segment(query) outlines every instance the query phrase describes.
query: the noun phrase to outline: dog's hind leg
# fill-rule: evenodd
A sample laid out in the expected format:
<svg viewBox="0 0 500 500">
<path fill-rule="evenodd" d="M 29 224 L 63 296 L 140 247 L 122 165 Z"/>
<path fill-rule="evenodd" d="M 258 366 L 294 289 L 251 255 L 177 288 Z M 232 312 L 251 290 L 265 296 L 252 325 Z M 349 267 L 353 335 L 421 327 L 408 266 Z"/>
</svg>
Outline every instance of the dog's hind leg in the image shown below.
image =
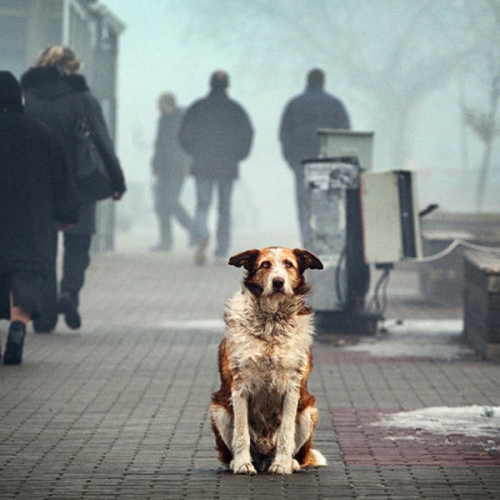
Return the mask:
<svg viewBox="0 0 500 500">
<path fill-rule="evenodd" d="M 323 455 L 317 450 L 313 449 L 313 436 L 318 420 L 318 412 L 317 408 L 312 407 L 308 407 L 298 414 L 296 423 L 295 444 L 296 442 L 295 454 L 294 458 L 296 459 L 302 468 L 325 466 L 327 462 Z"/>
<path fill-rule="evenodd" d="M 223 407 L 212 404 L 210 409 L 211 427 L 214 433 L 216 442 L 216 448 L 219 453 L 219 460 L 228 466 L 233 458 L 233 454 L 231 450 L 231 445 L 233 437 L 233 429 L 234 423 L 232 415 Z"/>
</svg>

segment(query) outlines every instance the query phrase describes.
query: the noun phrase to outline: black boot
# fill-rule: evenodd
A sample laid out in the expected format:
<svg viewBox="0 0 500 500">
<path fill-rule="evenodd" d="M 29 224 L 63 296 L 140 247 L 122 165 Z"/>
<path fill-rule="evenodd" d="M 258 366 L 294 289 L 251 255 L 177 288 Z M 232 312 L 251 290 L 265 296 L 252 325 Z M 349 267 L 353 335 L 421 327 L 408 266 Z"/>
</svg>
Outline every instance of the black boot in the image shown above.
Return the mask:
<svg viewBox="0 0 500 500">
<path fill-rule="evenodd" d="M 4 357 L 4 365 L 18 365 L 21 363 L 24 343 L 24 339 L 26 334 L 26 325 L 21 321 L 16 320 L 16 321 L 11 322 L 8 335 Z"/>
<path fill-rule="evenodd" d="M 58 305 L 58 312 L 64 315 L 67 326 L 72 329 L 79 329 L 81 326 L 81 319 L 80 315 L 78 311 L 78 305 L 77 301 L 70 293 L 66 291 L 62 291 L 60 295 Z"/>
</svg>

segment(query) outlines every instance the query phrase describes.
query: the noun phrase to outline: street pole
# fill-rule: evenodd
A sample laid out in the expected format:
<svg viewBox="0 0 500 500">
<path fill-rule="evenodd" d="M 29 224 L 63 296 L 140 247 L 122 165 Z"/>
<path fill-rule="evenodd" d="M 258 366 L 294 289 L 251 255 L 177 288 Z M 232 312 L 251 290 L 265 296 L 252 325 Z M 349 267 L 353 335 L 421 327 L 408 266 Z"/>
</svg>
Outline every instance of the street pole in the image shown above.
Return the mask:
<svg viewBox="0 0 500 500">
<path fill-rule="evenodd" d="M 66 46 L 70 46 L 70 14 L 71 4 L 72 0 L 64 0 L 63 3 L 62 29 L 62 44 Z"/>
</svg>

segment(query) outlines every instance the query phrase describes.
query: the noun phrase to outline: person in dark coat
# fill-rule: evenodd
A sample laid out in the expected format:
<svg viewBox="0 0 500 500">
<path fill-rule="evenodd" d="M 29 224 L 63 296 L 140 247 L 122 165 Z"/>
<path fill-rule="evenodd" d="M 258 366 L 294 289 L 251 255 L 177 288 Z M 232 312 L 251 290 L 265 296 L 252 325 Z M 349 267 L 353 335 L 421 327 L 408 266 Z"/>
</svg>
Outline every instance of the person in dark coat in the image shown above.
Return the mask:
<svg viewBox="0 0 500 500">
<path fill-rule="evenodd" d="M 202 265 L 206 260 L 205 253 L 209 243 L 208 216 L 214 186 L 217 186 L 219 199 L 218 210 L 217 237 L 215 255 L 217 260 L 227 257 L 230 244 L 231 214 L 231 199 L 233 183 L 238 176 L 239 163 L 249 155 L 253 137 L 253 130 L 249 117 L 241 105 L 228 97 L 229 76 L 225 71 L 218 70 L 211 75 L 210 82 L 211 90 L 207 97 L 197 100 L 186 110 L 179 133 L 179 139 L 182 147 L 192 158 L 191 173 L 195 179 L 197 197 L 195 219 L 196 240 L 198 247 L 195 256 L 195 264 Z"/>
<path fill-rule="evenodd" d="M 349 116 L 343 104 L 339 99 L 324 91 L 325 75 L 321 69 L 313 69 L 307 73 L 307 86 L 303 93 L 291 99 L 287 104 L 282 115 L 279 131 L 279 138 L 281 143 L 283 156 L 294 173 L 296 185 L 296 196 L 300 231 L 303 247 L 308 248 L 308 217 L 305 199 L 304 170 L 302 162 L 305 159 L 318 158 L 320 151 L 320 139 L 317 132 L 319 128 L 340 129 L 350 129 L 350 121 Z"/>
<path fill-rule="evenodd" d="M 180 200 L 181 191 L 189 166 L 189 159 L 180 146 L 178 139 L 178 133 L 183 114 L 183 110 L 177 106 L 174 94 L 166 92 L 159 95 L 158 106 L 160 111 L 154 153 L 152 161 L 152 170 L 155 181 L 154 187 L 155 203 L 155 209 L 159 220 L 160 238 L 159 244 L 152 250 L 169 251 L 173 245 L 173 237 L 171 220 L 174 216 L 188 233 L 191 243 L 194 237 L 194 227 L 193 222 Z"/>
<path fill-rule="evenodd" d="M 67 47 L 55 45 L 47 48 L 40 55 L 35 65 L 22 75 L 21 84 L 26 100 L 25 109 L 27 114 L 39 120 L 50 128 L 62 144 L 73 175 L 76 171 L 76 152 L 75 129 L 78 122 L 85 118 L 89 126 L 91 134 L 100 153 L 114 185 L 114 200 L 120 200 L 126 189 L 124 176 L 109 135 L 100 105 L 89 89 L 84 76 L 77 73 L 81 66 L 81 62 L 73 51 Z M 73 330 L 81 327 L 81 319 L 78 309 L 80 291 L 84 285 L 85 272 L 90 263 L 90 249 L 92 236 L 95 232 L 96 202 L 88 197 L 79 188 L 79 194 L 83 202 L 81 215 L 77 224 L 69 231 L 64 234 L 63 276 L 60 285 L 59 299 L 57 299 L 56 259 L 57 253 L 57 232 L 53 234 L 53 255 L 51 281 L 47 287 L 45 302 L 41 317 L 34 322 L 35 332 L 50 332 L 56 327 L 58 312 L 64 314 L 66 323 Z"/>
<path fill-rule="evenodd" d="M 21 364 L 26 327 L 31 318 L 37 317 L 41 310 L 43 280 L 47 278 L 52 264 L 52 236 L 55 228 L 66 229 L 77 221 L 80 205 L 62 147 L 47 127 L 25 115 L 23 110 L 21 89 L 18 82 L 10 72 L 0 70 L 0 317 L 11 321 L 3 360 L 5 364 Z"/>
</svg>

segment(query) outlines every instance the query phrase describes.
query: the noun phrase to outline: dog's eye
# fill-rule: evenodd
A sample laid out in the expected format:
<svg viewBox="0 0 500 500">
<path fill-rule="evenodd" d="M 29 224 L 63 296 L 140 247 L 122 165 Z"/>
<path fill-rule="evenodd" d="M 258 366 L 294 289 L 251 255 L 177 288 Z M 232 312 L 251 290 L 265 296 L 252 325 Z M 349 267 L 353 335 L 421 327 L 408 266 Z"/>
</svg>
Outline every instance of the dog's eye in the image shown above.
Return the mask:
<svg viewBox="0 0 500 500">
<path fill-rule="evenodd" d="M 268 269 L 271 267 L 271 263 L 268 261 L 263 261 L 260 266 L 261 268 Z"/>
<path fill-rule="evenodd" d="M 292 262 L 287 260 L 283 262 L 284 266 L 284 267 L 288 268 L 292 268 L 294 267 Z"/>
</svg>

